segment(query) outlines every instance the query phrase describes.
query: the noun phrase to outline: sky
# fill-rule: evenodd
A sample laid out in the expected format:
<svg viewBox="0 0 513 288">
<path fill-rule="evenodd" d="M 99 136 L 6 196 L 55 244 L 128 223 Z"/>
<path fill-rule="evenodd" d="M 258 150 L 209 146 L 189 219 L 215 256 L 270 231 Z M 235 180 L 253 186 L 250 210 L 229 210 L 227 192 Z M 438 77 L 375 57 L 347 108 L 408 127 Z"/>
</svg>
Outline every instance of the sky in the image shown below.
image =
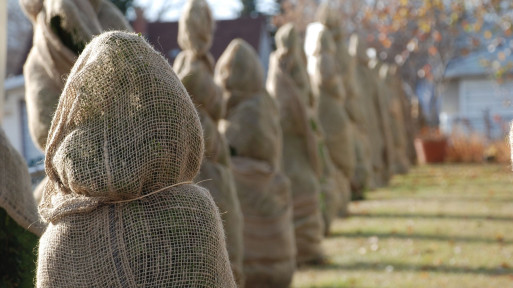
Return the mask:
<svg viewBox="0 0 513 288">
<path fill-rule="evenodd" d="M 146 8 L 145 16 L 151 21 L 155 21 L 159 10 L 166 5 L 170 6 L 169 10 L 164 14 L 160 20 L 167 21 L 177 21 L 184 6 L 187 0 L 135 0 L 134 5 Z M 212 10 L 215 19 L 232 19 L 237 17 L 239 12 L 242 8 L 241 0 L 207 0 Z M 262 12 L 267 13 L 272 13 L 275 1 L 273 0 L 257 0 L 257 9 Z"/>
</svg>

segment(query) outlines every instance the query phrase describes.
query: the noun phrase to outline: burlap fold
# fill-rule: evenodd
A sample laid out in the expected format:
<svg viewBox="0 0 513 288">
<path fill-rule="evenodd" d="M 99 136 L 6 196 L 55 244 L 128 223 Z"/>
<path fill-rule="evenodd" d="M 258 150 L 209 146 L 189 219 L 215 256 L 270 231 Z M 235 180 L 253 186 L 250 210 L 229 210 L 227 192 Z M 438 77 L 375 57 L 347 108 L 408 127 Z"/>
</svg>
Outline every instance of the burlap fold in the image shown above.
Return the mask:
<svg viewBox="0 0 513 288">
<path fill-rule="evenodd" d="M 236 287 L 230 268 L 220 215 L 208 191 L 190 183 L 198 173 L 203 153 L 203 138 L 199 118 L 185 89 L 165 59 L 137 35 L 121 32 L 110 32 L 100 35 L 91 41 L 77 60 L 68 78 L 53 119 L 46 148 L 45 170 L 49 177 L 39 209 L 41 215 L 50 224 L 40 240 L 37 279 L 37 287 Z"/>
<path fill-rule="evenodd" d="M 299 49 L 297 32 L 292 24 L 286 24 L 279 29 L 276 35 L 277 50 L 271 54 L 269 70 L 267 81 L 267 88 L 270 94 L 278 103 L 283 134 L 283 156 L 284 172 L 290 178 L 293 203 L 293 210 L 298 263 L 316 261 L 322 258 L 321 242 L 323 231 L 322 218 L 320 208 L 320 187 L 319 178 L 321 174 L 321 164 L 317 148 L 317 139 L 310 122 L 308 115 L 309 95 L 309 80 L 304 67 L 298 65 L 304 65 Z"/>
<path fill-rule="evenodd" d="M 203 0 L 189 0 L 180 19 L 179 24 L 178 42 L 183 50 L 176 58 L 173 67 L 179 78 L 183 83 L 198 111 L 203 129 L 205 144 L 205 156 L 202 163 L 200 173 L 195 179 L 202 186 L 208 189 L 221 212 L 223 223 L 227 238 L 226 240 L 232 268 L 238 285 L 242 287 L 244 280 L 242 268 L 243 250 L 243 219 L 230 165 L 230 158 L 226 141 L 218 130 L 218 123 L 225 113 L 225 105 L 220 88 L 214 82 L 213 76 L 214 70 L 214 61 L 212 56 L 208 51 L 211 45 L 214 23 L 208 4 Z"/>
<path fill-rule="evenodd" d="M 224 97 L 227 101 L 227 114 L 223 126 L 232 157 L 232 169 L 244 218 L 244 261 L 245 287 L 289 287 L 295 268 L 295 245 L 292 215 L 292 201 L 289 181 L 282 171 L 282 135 L 278 108 L 275 102 L 265 91 L 263 70 L 256 53 L 251 46 L 242 40 L 232 40 L 216 66 L 216 81 L 223 89 Z"/>
<path fill-rule="evenodd" d="M 4 129 L 0 129 L 0 207 L 6 210 L 7 214 L 17 222 L 22 227 L 39 236 L 43 233 L 45 226 L 39 219 L 37 207 L 31 192 L 31 181 L 27 166 L 24 160 L 9 142 L 3 130 Z"/>
<path fill-rule="evenodd" d="M 104 31 L 113 30 L 131 30 L 130 26 L 116 7 L 107 0 L 20 0 L 21 5 L 29 18 L 33 21 L 34 29 L 33 45 L 24 67 L 24 74 L 26 82 L 26 95 L 29 129 L 32 137 L 39 148 L 44 151 L 45 145 L 53 114 L 68 74 L 78 55 L 92 38 Z"/>
</svg>

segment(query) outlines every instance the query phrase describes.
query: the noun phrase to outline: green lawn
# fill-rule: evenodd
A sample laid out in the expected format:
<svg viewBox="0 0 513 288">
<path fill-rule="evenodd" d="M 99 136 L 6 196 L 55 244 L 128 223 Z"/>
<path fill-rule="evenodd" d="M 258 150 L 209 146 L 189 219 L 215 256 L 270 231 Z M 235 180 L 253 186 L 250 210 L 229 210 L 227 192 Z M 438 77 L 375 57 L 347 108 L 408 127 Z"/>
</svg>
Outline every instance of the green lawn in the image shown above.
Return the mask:
<svg viewBox="0 0 513 288">
<path fill-rule="evenodd" d="M 513 173 L 507 165 L 441 165 L 416 167 L 407 176 L 396 176 L 389 187 L 368 193 L 367 201 L 351 203 L 351 218 L 339 219 L 334 223 L 332 236 L 325 239 L 323 247 L 328 258 L 326 266 L 306 267 L 299 270 L 294 277 L 293 287 L 388 287 L 392 288 L 409 287 L 419 288 L 430 287 L 468 288 L 473 287 L 513 287 Z"/>
</svg>

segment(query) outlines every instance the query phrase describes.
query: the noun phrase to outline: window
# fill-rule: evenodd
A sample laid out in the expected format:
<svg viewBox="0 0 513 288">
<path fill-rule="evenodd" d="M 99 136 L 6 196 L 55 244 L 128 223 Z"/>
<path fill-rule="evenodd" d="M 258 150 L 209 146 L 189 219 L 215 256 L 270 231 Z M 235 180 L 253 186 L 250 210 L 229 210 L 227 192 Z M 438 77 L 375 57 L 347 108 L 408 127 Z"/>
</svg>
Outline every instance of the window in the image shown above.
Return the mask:
<svg viewBox="0 0 513 288">
<path fill-rule="evenodd" d="M 24 100 L 20 100 L 21 124 L 22 146 L 23 155 L 30 169 L 31 170 L 37 167 L 37 170 L 43 169 L 44 155 L 35 145 L 30 135 L 28 124 L 28 120 L 27 113 L 26 104 Z"/>
</svg>

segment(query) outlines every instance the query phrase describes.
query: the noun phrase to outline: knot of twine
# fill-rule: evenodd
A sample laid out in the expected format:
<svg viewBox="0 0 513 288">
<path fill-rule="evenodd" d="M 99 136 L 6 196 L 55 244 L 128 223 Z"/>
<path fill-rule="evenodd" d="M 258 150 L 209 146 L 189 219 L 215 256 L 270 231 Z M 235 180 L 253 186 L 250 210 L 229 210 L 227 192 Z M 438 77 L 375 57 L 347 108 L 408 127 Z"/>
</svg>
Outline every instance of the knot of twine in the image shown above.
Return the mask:
<svg viewBox="0 0 513 288">
<path fill-rule="evenodd" d="M 114 204 L 125 203 L 143 199 L 152 195 L 162 192 L 171 188 L 183 185 L 192 184 L 194 183 L 191 181 L 184 181 L 186 182 L 182 182 L 178 183 L 168 186 L 162 188 L 147 194 L 142 195 L 138 197 L 130 199 L 117 201 L 113 201 L 105 202 L 109 204 Z"/>
</svg>

